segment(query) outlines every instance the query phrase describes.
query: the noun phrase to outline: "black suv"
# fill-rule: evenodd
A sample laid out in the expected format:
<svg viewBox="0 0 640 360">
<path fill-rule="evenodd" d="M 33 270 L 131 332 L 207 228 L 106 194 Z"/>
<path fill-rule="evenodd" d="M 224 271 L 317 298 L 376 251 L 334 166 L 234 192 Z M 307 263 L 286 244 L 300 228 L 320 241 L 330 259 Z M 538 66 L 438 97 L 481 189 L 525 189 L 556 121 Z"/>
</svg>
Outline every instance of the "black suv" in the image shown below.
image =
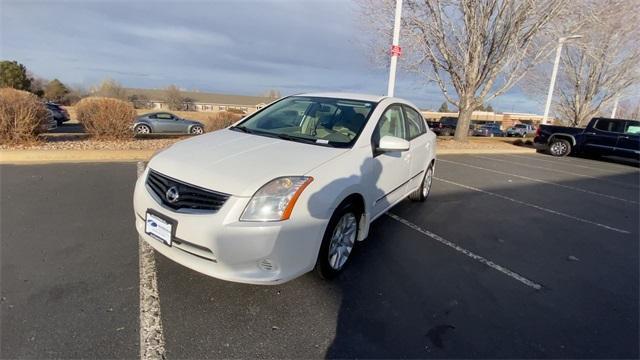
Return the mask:
<svg viewBox="0 0 640 360">
<path fill-rule="evenodd" d="M 442 117 L 439 122 L 433 122 L 429 124 L 432 130 L 436 135 L 443 136 L 450 136 L 454 134 L 457 126 L 458 118 L 456 117 Z"/>
<path fill-rule="evenodd" d="M 59 126 L 66 122 L 70 120 L 70 118 L 67 111 L 59 105 L 55 103 L 47 102 L 49 103 L 45 103 L 46 107 L 52 112 L 53 117 L 57 124 Z"/>
</svg>

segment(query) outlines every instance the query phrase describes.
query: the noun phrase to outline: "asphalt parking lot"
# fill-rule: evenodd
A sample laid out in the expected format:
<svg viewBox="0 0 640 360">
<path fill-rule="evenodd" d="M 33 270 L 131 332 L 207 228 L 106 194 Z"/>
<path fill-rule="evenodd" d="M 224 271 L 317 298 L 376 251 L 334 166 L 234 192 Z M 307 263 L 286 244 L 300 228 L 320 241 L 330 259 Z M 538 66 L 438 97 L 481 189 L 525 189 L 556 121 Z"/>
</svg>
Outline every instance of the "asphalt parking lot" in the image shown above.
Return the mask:
<svg viewBox="0 0 640 360">
<path fill-rule="evenodd" d="M 334 282 L 321 281 L 312 273 L 280 286 L 265 287 L 230 283 L 203 276 L 157 255 L 156 260 L 161 319 L 167 358 L 315 358 L 319 357 L 400 358 L 637 358 L 639 354 L 639 282 L 640 172 L 637 166 L 578 158 L 555 158 L 537 155 L 452 155 L 439 157 L 432 193 L 426 204 L 403 202 L 373 224 L 369 238 L 357 248 L 348 270 Z M 68 164 L 1 167 L 1 319 L 0 358 L 135 358 L 140 354 L 139 261 L 131 198 L 136 174 L 136 163 Z"/>
</svg>

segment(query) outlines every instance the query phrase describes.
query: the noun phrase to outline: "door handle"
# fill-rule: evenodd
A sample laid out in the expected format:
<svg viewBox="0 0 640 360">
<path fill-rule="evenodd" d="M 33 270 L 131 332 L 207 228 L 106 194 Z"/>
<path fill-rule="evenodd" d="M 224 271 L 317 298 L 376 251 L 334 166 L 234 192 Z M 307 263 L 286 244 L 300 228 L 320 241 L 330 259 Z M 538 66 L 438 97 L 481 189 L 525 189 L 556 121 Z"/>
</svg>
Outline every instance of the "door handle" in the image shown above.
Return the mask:
<svg viewBox="0 0 640 360">
<path fill-rule="evenodd" d="M 621 136 L 618 138 L 625 139 L 629 139 L 629 137 L 627 136 Z"/>
</svg>

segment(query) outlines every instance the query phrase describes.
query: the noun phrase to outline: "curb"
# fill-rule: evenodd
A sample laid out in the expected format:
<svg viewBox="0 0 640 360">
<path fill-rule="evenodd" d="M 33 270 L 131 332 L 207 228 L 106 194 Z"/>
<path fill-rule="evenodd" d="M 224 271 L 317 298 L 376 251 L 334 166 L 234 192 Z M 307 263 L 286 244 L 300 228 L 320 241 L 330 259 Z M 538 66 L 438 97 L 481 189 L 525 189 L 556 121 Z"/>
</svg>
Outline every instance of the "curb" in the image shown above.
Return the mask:
<svg viewBox="0 0 640 360">
<path fill-rule="evenodd" d="M 37 164 L 60 163 L 104 162 L 128 162 L 144 160 L 148 160 L 157 150 L 0 150 L 0 164 Z M 515 148 L 513 149 L 445 149 L 437 150 L 437 155 L 470 154 L 520 154 L 535 153 L 535 149 L 525 148 Z"/>
</svg>

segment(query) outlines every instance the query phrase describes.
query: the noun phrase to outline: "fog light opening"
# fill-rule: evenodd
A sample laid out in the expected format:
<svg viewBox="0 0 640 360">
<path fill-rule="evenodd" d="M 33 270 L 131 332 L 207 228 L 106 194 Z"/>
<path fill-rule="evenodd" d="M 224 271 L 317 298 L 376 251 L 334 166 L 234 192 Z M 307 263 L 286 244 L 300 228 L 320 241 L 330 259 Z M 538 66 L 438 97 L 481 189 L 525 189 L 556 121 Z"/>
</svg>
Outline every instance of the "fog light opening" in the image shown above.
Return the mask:
<svg viewBox="0 0 640 360">
<path fill-rule="evenodd" d="M 268 259 L 262 259 L 258 264 L 258 265 L 262 270 L 267 271 L 275 271 L 277 270 L 277 266 L 272 260 Z"/>
</svg>

